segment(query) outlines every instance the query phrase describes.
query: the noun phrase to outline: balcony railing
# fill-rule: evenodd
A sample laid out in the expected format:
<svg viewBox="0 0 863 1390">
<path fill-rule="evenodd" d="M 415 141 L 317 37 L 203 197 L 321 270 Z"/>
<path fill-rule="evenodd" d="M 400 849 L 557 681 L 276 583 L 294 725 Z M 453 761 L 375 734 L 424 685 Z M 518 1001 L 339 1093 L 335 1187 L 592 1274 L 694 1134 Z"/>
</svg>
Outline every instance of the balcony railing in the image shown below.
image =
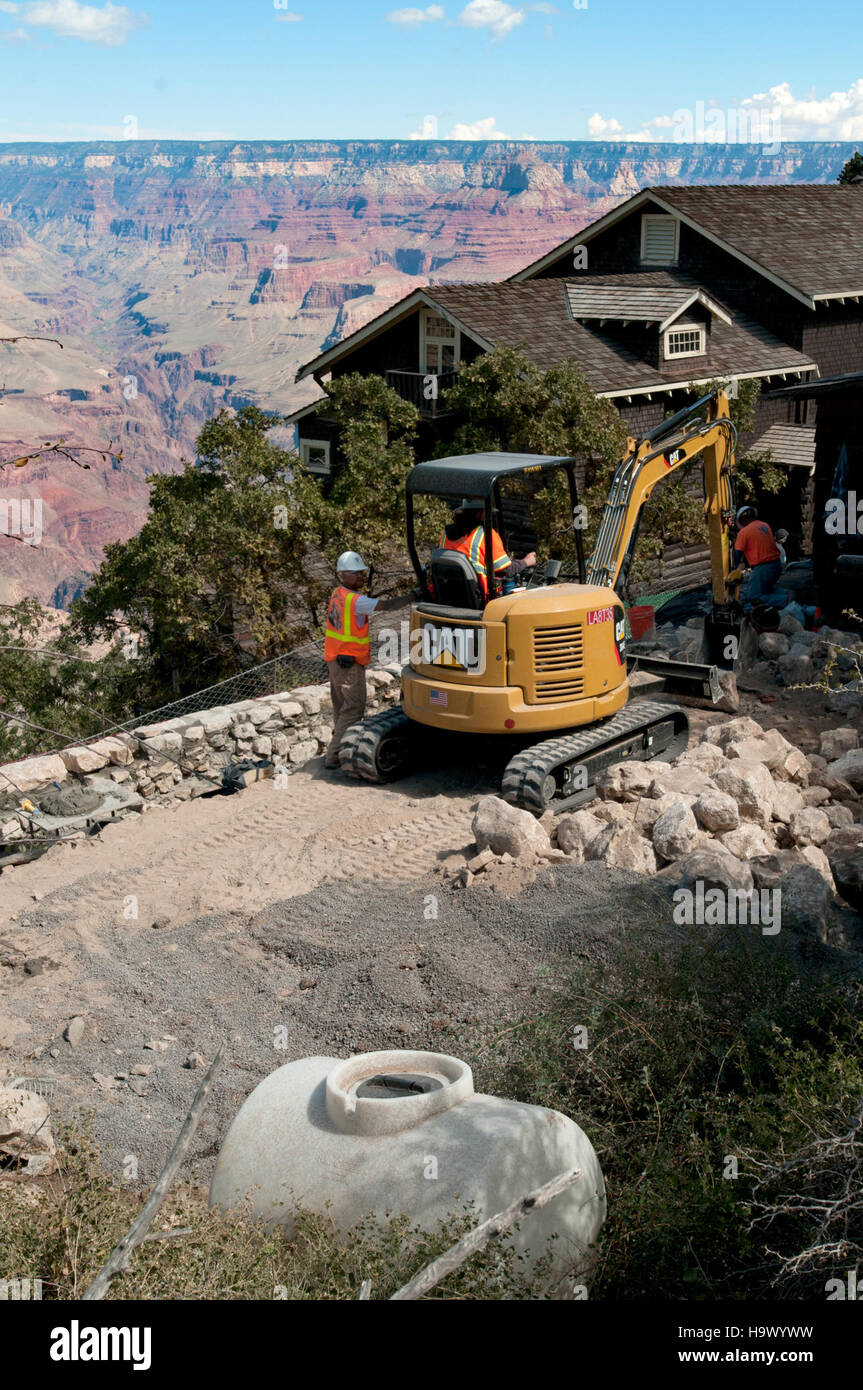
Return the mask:
<svg viewBox="0 0 863 1390">
<path fill-rule="evenodd" d="M 424 417 L 433 418 L 448 413 L 443 397 L 445 393 L 458 379 L 458 372 L 450 371 L 439 374 L 415 372 L 397 369 L 386 370 L 386 383 L 404 399 L 414 405 Z"/>
</svg>

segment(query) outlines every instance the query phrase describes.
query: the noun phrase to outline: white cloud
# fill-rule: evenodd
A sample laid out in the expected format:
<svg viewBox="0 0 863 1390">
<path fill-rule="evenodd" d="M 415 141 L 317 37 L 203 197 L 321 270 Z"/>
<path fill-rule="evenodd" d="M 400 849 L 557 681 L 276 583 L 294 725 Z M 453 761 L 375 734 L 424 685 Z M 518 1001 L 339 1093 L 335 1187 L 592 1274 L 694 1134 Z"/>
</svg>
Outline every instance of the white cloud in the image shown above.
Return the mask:
<svg viewBox="0 0 863 1390">
<path fill-rule="evenodd" d="M 459 123 L 455 125 L 447 138 L 459 140 L 480 140 L 505 139 L 509 138 L 505 133 L 497 129 L 494 116 L 490 116 L 469 124 Z"/>
<path fill-rule="evenodd" d="M 620 122 L 613 118 L 607 120 L 598 113 L 594 113 L 588 120 L 588 133 L 590 138 L 600 139 L 608 135 L 622 132 L 623 128 Z"/>
<path fill-rule="evenodd" d="M 17 16 L 24 26 L 49 29 L 61 37 L 72 37 L 109 46 L 121 45 L 133 30 L 148 23 L 148 16 L 131 11 L 127 6 L 113 4 L 110 0 L 101 7 L 81 3 L 77 0 L 26 0 L 22 3 L 12 3 L 8 0 L 2 0 L 0 11 Z"/>
<path fill-rule="evenodd" d="M 487 29 L 495 40 L 501 40 L 524 22 L 527 9 L 523 7 L 517 8 L 510 5 L 503 0 L 470 0 L 457 21 L 464 26 L 479 29 Z"/>
<path fill-rule="evenodd" d="M 387 16 L 388 21 L 397 24 L 407 27 L 415 27 L 423 23 L 433 23 L 444 19 L 445 11 L 441 5 L 429 5 L 425 10 L 415 7 L 408 7 L 390 12 Z"/>
<path fill-rule="evenodd" d="M 286 11 L 277 15 L 276 18 L 278 22 L 284 22 L 293 23 L 302 22 L 305 16 L 288 11 Z"/>
<path fill-rule="evenodd" d="M 863 82 L 862 78 L 855 81 L 844 91 L 836 91 L 821 99 L 813 94 L 795 98 L 789 82 L 782 82 L 722 109 L 717 101 L 699 100 L 692 109 L 678 109 L 672 114 L 661 114 L 646 121 L 641 131 L 624 133 L 620 121 L 595 113 L 588 121 L 588 135 L 596 139 L 615 137 L 632 141 L 672 140 L 685 142 L 774 143 L 781 141 L 825 140 L 848 141 L 863 139 Z"/>
</svg>

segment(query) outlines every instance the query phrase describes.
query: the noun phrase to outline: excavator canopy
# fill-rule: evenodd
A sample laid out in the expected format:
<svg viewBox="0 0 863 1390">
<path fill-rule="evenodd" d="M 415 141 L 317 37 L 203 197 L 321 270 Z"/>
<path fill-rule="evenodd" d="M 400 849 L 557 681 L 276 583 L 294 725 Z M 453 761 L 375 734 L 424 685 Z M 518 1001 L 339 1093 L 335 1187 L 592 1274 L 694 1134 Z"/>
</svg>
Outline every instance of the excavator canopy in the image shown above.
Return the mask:
<svg viewBox="0 0 863 1390">
<path fill-rule="evenodd" d="M 498 480 L 506 476 L 532 474 L 543 471 L 564 468 L 568 471 L 575 468 L 575 461 L 572 457 L 499 452 L 492 452 L 444 458 L 418 464 L 409 473 L 405 484 L 408 496 L 415 494 L 443 496 L 487 497 L 491 495 Z"/>
</svg>

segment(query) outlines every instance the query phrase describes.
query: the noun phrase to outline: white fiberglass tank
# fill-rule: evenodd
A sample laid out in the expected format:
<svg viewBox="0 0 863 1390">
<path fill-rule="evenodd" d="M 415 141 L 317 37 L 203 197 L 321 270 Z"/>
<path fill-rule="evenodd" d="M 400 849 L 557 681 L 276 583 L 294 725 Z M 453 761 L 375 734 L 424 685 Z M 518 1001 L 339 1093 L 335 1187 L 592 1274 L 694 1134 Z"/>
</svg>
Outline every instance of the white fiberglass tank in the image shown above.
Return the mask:
<svg viewBox="0 0 863 1390">
<path fill-rule="evenodd" d="M 329 1215 L 343 1232 L 370 1213 L 385 1221 L 390 1214 L 404 1214 L 427 1230 L 467 1201 L 475 1202 L 477 1224 L 562 1173 L 578 1169 L 583 1176 L 547 1206 L 523 1219 L 511 1242 L 530 1264 L 550 1250 L 556 1276 L 589 1266 L 585 1256 L 601 1229 L 606 1209 L 604 1184 L 597 1156 L 587 1136 L 572 1120 L 553 1110 L 475 1093 L 470 1066 L 455 1057 L 427 1052 L 389 1051 L 360 1054 L 346 1060 L 318 1056 L 289 1063 L 268 1075 L 247 1098 L 230 1127 L 217 1162 L 210 1189 L 210 1205 L 226 1208 L 243 1205 L 250 1215 L 292 1231 L 294 1205 Z"/>
</svg>

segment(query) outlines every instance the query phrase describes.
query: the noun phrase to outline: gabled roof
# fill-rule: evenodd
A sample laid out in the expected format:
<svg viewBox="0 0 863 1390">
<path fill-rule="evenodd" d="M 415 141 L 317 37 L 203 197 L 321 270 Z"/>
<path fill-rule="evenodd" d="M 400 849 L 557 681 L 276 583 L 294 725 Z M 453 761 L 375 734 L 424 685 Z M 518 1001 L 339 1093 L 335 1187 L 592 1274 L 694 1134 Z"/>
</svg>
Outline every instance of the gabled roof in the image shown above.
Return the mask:
<svg viewBox="0 0 863 1390">
<path fill-rule="evenodd" d="M 625 216 L 647 205 L 674 216 L 812 309 L 819 300 L 863 297 L 863 187 L 848 185 L 789 185 L 749 186 L 734 185 L 658 186 L 641 191 L 511 278 L 517 282 L 528 281 Z"/>
<path fill-rule="evenodd" d="M 433 299 L 434 290 L 430 288 L 415 290 L 359 329 L 299 368 L 295 377 L 298 382 L 311 375 L 316 376 L 327 371 L 332 363 L 385 331 L 411 314 L 422 304 L 438 313 L 441 306 Z M 459 328 L 470 336 L 476 337 L 466 325 L 453 320 Z M 491 350 L 492 345 L 477 338 L 477 343 L 487 350 Z"/>
<path fill-rule="evenodd" d="M 693 304 L 698 303 L 707 308 L 711 314 L 730 324 L 731 319 L 728 313 L 702 289 L 693 289 L 684 285 L 660 288 L 640 285 L 631 280 L 628 284 L 609 285 L 587 279 L 567 282 L 567 300 L 572 317 L 576 319 L 609 319 L 624 322 L 632 321 L 657 322 L 661 331 Z"/>
<path fill-rule="evenodd" d="M 501 346 L 521 348 L 536 366 L 544 371 L 568 358 L 580 365 L 594 390 L 601 395 L 620 396 L 685 385 L 692 379 L 709 380 L 718 377 L 793 373 L 818 370 L 813 362 L 750 319 L 737 315 L 733 322 L 726 317 L 715 319 L 706 360 L 695 365 L 690 359 L 669 369 L 657 369 L 599 329 L 581 324 L 569 315 L 568 292 L 573 281 L 547 279 L 518 284 L 512 282 L 433 287 L 427 294 L 451 316 L 467 326 L 473 337 Z"/>
<path fill-rule="evenodd" d="M 370 323 L 299 370 L 297 379 L 325 371 L 332 363 L 347 356 L 359 346 L 424 306 L 444 315 L 486 352 L 497 346 L 522 349 L 530 361 L 543 371 L 570 359 L 580 366 L 594 391 L 603 396 L 621 397 L 667 391 L 714 378 L 796 375 L 817 370 L 816 364 L 752 320 L 737 314 L 733 320 L 717 305 L 706 358 L 658 369 L 605 333 L 597 322 L 588 327 L 572 316 L 568 299 L 573 289 L 583 289 L 589 282 L 577 277 L 572 280 L 552 279 L 433 286 L 412 293 Z M 686 282 L 682 286 L 665 271 L 628 277 L 642 290 L 650 280 L 654 292 L 672 290 L 678 307 L 696 299 L 698 287 Z M 631 291 L 626 275 L 594 278 L 594 287 Z"/>
</svg>

